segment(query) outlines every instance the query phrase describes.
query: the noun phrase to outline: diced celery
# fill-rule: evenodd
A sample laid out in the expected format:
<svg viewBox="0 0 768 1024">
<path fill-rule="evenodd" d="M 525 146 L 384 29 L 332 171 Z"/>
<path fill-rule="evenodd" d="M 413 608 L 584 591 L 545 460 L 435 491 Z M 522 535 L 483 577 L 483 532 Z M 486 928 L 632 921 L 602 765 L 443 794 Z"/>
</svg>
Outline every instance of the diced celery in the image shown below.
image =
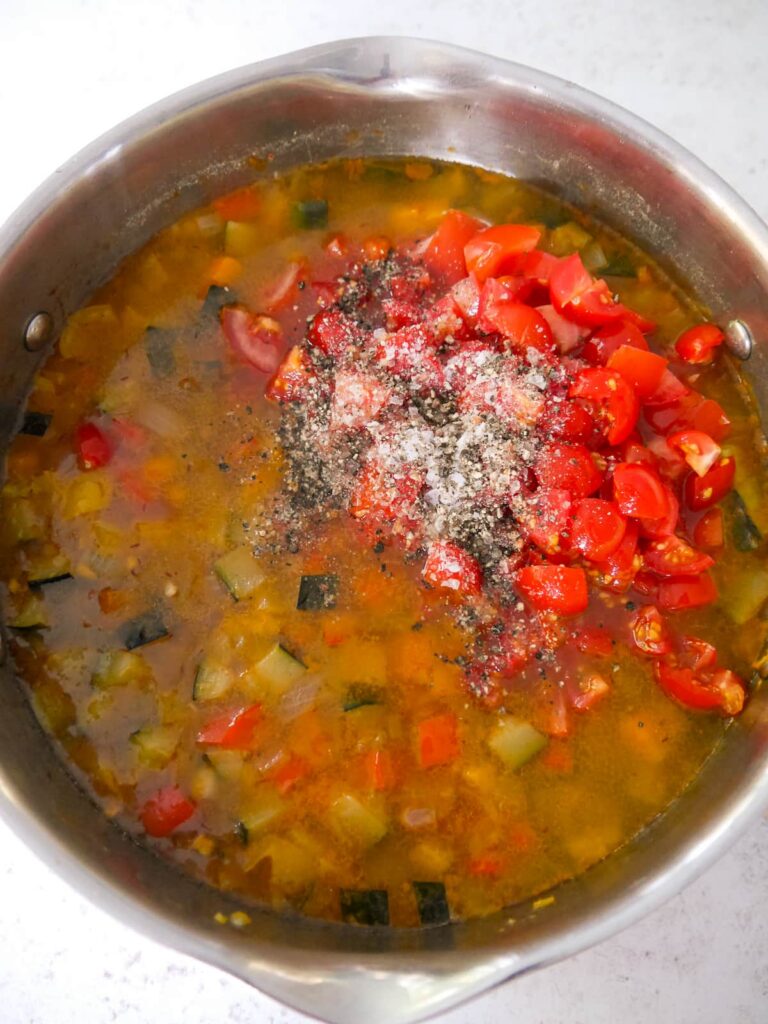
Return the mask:
<svg viewBox="0 0 768 1024">
<path fill-rule="evenodd" d="M 242 752 L 231 750 L 209 750 L 205 756 L 207 762 L 213 769 L 217 776 L 227 781 L 235 781 L 240 778 L 244 764 L 244 756 Z"/>
<path fill-rule="evenodd" d="M 722 606 L 730 619 L 738 625 L 742 625 L 757 615 L 761 608 L 768 598 L 768 571 L 753 565 L 748 571 L 743 573 L 725 590 L 721 594 L 721 600 Z"/>
<path fill-rule="evenodd" d="M 254 673 L 268 685 L 273 693 L 278 696 L 285 692 L 292 684 L 306 672 L 306 667 L 283 647 L 279 643 L 274 645 L 264 657 L 253 666 Z"/>
<path fill-rule="evenodd" d="M 138 750 L 138 758 L 142 765 L 153 770 L 160 770 L 166 766 L 172 758 L 176 750 L 181 734 L 181 727 L 173 725 L 158 725 L 144 727 L 131 734 L 130 741 Z"/>
<path fill-rule="evenodd" d="M 265 575 L 261 566 L 254 556 L 252 549 L 249 545 L 244 545 L 224 555 L 215 563 L 214 568 L 217 575 L 229 590 L 233 598 L 238 601 L 251 596 L 255 593 L 265 580 Z"/>
<path fill-rule="evenodd" d="M 547 738 L 527 722 L 510 716 L 501 720 L 492 731 L 487 741 L 490 748 L 509 769 L 517 769 L 529 761 L 547 745 Z"/>
<path fill-rule="evenodd" d="M 216 700 L 224 696 L 232 688 L 234 681 L 234 675 L 229 668 L 206 657 L 198 666 L 193 685 L 192 697 L 196 701 L 207 701 Z"/>
<path fill-rule="evenodd" d="M 386 820 L 361 802 L 351 794 L 347 793 L 340 796 L 330 805 L 329 814 L 332 826 L 341 838 L 350 840 L 356 845 L 362 848 L 370 847 L 381 840 L 388 830 Z"/>
<path fill-rule="evenodd" d="M 120 650 L 106 651 L 101 655 L 91 680 L 92 685 L 99 689 L 110 689 L 114 687 L 147 682 L 151 675 L 149 667 L 141 655 L 132 651 Z"/>
</svg>

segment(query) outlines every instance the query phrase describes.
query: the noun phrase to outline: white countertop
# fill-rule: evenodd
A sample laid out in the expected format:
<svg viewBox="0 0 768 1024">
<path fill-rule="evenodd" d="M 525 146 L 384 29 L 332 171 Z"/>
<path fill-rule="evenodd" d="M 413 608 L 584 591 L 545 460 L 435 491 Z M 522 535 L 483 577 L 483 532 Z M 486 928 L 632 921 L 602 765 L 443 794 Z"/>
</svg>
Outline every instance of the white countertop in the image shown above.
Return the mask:
<svg viewBox="0 0 768 1024">
<path fill-rule="evenodd" d="M 39 0 L 28 3 L 0 0 L 1 221 L 49 172 L 88 141 L 133 112 L 179 88 L 229 68 L 322 41 L 365 34 L 408 34 L 443 39 L 504 56 L 573 80 L 628 107 L 677 138 L 723 176 L 768 221 L 768 136 L 765 107 L 768 96 L 768 4 L 763 0 L 550 0 L 540 3 L 509 0 L 394 0 L 374 5 L 362 0 L 285 0 L 273 5 L 260 0 Z M 629 930 L 578 957 L 523 978 L 441 1018 L 447 1024 L 500 1024 L 512 1017 L 520 1024 L 641 1024 L 654 1020 L 684 1024 L 764 1024 L 768 1019 L 768 819 L 763 819 L 713 868 L 670 903 Z M 220 972 L 168 951 L 137 935 L 85 902 L 31 855 L 6 827 L 0 824 L 0 1024 L 220 1024 L 300 1024 L 306 1020 Z"/>
</svg>

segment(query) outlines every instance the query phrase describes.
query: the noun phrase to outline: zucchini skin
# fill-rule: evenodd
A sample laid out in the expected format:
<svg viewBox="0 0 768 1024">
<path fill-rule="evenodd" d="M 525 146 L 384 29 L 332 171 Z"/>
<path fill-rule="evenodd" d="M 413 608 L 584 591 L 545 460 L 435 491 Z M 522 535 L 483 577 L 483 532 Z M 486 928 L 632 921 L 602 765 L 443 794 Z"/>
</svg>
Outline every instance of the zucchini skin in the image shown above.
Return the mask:
<svg viewBox="0 0 768 1024">
<path fill-rule="evenodd" d="M 444 884 L 440 882 L 429 882 L 413 881 L 412 886 L 416 899 L 419 916 L 421 924 L 425 926 L 433 926 L 445 924 L 450 921 L 450 912 Z"/>
<path fill-rule="evenodd" d="M 293 208 L 293 221 L 297 228 L 304 229 L 315 229 L 326 228 L 328 221 L 328 202 L 322 199 L 297 202 Z"/>
<path fill-rule="evenodd" d="M 125 649 L 129 651 L 146 645 L 171 635 L 159 612 L 155 611 L 150 611 L 131 620 L 123 626 L 122 635 Z"/>
<path fill-rule="evenodd" d="M 27 411 L 24 416 L 20 427 L 18 433 L 30 436 L 41 437 L 45 435 L 52 420 L 52 415 L 39 412 L 33 412 Z"/>
<path fill-rule="evenodd" d="M 64 572 L 52 576 L 33 579 L 28 580 L 28 586 L 31 588 L 39 589 L 45 586 L 74 579 L 72 574 L 68 572 Z"/>
<path fill-rule="evenodd" d="M 336 607 L 338 592 L 338 576 L 330 574 L 323 575 L 302 575 L 300 584 L 296 607 L 302 611 L 318 611 Z"/>
<path fill-rule="evenodd" d="M 146 355 L 154 376 L 160 379 L 166 378 L 172 375 L 176 369 L 176 361 L 172 346 L 175 338 L 175 332 L 153 326 L 147 326 L 144 337 L 144 343 Z"/>
<path fill-rule="evenodd" d="M 368 926 L 388 926 L 390 920 L 389 915 L 388 894 L 386 890 L 362 890 L 340 889 L 340 906 L 342 919 L 347 923 Z"/>
</svg>

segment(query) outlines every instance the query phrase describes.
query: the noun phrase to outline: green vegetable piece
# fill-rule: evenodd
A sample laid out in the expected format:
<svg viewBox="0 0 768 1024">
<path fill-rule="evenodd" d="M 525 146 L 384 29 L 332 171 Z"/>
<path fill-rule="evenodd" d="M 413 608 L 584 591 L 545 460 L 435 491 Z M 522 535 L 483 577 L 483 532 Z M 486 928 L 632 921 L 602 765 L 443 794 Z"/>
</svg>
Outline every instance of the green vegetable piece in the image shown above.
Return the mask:
<svg viewBox="0 0 768 1024">
<path fill-rule="evenodd" d="M 152 770 L 162 770 L 172 759 L 176 751 L 181 734 L 181 727 L 173 725 L 144 726 L 130 735 L 130 742 L 137 748 L 139 763 Z"/>
<path fill-rule="evenodd" d="M 340 906 L 342 919 L 347 923 L 366 926 L 389 926 L 389 918 L 388 894 L 386 890 L 362 890 L 340 889 Z"/>
<path fill-rule="evenodd" d="M 338 577 L 334 575 L 304 575 L 301 579 L 296 608 L 305 611 L 314 611 L 332 608 L 336 606 L 338 591 Z"/>
<path fill-rule="evenodd" d="M 744 500 L 737 491 L 732 491 L 727 500 L 727 507 L 731 520 L 731 529 L 734 545 L 741 552 L 753 551 L 761 546 L 763 539 L 763 535 L 749 514 Z"/>
<path fill-rule="evenodd" d="M 412 886 L 415 894 L 420 921 L 423 926 L 447 924 L 450 920 L 450 912 L 444 884 L 440 882 L 419 882 L 413 881 Z"/>
<path fill-rule="evenodd" d="M 173 374 L 176 368 L 176 361 L 173 346 L 175 335 L 173 331 L 155 327 L 149 325 L 144 336 L 144 342 L 147 358 L 154 375 L 161 380 Z"/>
<path fill-rule="evenodd" d="M 488 737 L 488 746 L 502 761 L 506 767 L 515 770 L 529 761 L 547 745 L 547 738 L 526 721 L 509 716 L 501 720 Z"/>
<path fill-rule="evenodd" d="M 146 682 L 150 676 L 150 669 L 141 655 L 125 650 L 112 650 L 101 654 L 91 681 L 92 685 L 99 689 L 110 689 L 114 687 Z"/>
<path fill-rule="evenodd" d="M 41 437 L 45 435 L 52 419 L 52 415 L 39 412 L 27 411 L 24 416 L 18 433 L 36 437 Z"/>
<path fill-rule="evenodd" d="M 306 666 L 279 643 L 273 646 L 263 659 L 255 664 L 254 669 L 259 678 L 265 682 L 272 688 L 276 695 L 283 693 L 299 678 L 306 672 Z"/>
<path fill-rule="evenodd" d="M 40 588 L 44 586 L 61 582 L 73 579 L 72 573 L 67 572 L 64 572 L 56 574 L 28 580 L 28 586 L 31 588 Z"/>
<path fill-rule="evenodd" d="M 293 209 L 293 218 L 295 226 L 302 229 L 315 229 L 326 228 L 328 221 L 328 204 L 326 200 L 308 200 L 295 203 Z"/>
<path fill-rule="evenodd" d="M 219 578 L 225 585 L 235 601 L 243 600 L 253 595 L 263 583 L 265 579 L 265 574 L 260 564 L 254 556 L 252 548 L 248 545 L 244 545 L 229 552 L 218 560 L 214 566 L 214 570 Z"/>
<path fill-rule="evenodd" d="M 233 673 L 226 667 L 204 658 L 197 668 L 193 685 L 192 695 L 193 701 L 209 701 L 218 699 L 226 694 L 232 687 L 234 683 Z"/>
<path fill-rule="evenodd" d="M 352 794 L 346 793 L 337 798 L 331 805 L 329 812 L 330 822 L 341 839 L 351 841 L 361 849 L 373 846 L 382 839 L 388 830 L 386 821 L 376 812 L 362 803 Z"/>
<path fill-rule="evenodd" d="M 721 606 L 731 620 L 737 624 L 742 625 L 754 618 L 758 614 L 768 598 L 768 570 L 751 566 L 748 570 L 738 575 L 721 595 Z"/>
<path fill-rule="evenodd" d="M 606 263 L 601 269 L 601 276 L 609 276 L 633 278 L 637 276 L 636 270 L 627 254 L 621 253 L 607 259 Z"/>
<path fill-rule="evenodd" d="M 357 683 L 349 687 L 343 705 L 344 712 L 348 712 L 366 706 L 378 705 L 383 703 L 383 695 L 381 689 L 364 683 Z"/>
<path fill-rule="evenodd" d="M 159 611 L 151 610 L 131 620 L 124 626 L 122 634 L 125 648 L 130 651 L 138 647 L 145 646 L 170 635 Z"/>
<path fill-rule="evenodd" d="M 46 609 L 42 599 L 33 594 L 29 594 L 22 605 L 7 623 L 8 627 L 15 630 L 28 630 L 44 628 L 50 625 Z"/>
</svg>

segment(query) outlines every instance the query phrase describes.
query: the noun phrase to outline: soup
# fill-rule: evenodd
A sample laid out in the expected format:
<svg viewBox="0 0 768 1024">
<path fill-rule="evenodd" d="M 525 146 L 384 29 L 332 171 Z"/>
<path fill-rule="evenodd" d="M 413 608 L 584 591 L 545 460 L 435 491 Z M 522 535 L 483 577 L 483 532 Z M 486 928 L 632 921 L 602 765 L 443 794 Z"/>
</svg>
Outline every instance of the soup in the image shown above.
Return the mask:
<svg viewBox="0 0 768 1024">
<path fill-rule="evenodd" d="M 351 161 L 304 168 L 239 189 L 161 232 L 68 321 L 56 349 L 36 377 L 19 432 L 8 451 L 0 556 L 12 653 L 39 719 L 82 784 L 118 824 L 197 877 L 243 900 L 364 925 L 433 925 L 484 914 L 539 895 L 589 867 L 632 837 L 686 787 L 742 705 L 764 634 L 758 615 L 768 595 L 762 435 L 747 388 L 722 348 L 722 332 L 632 244 L 532 186 L 478 169 L 423 161 Z"/>
</svg>

